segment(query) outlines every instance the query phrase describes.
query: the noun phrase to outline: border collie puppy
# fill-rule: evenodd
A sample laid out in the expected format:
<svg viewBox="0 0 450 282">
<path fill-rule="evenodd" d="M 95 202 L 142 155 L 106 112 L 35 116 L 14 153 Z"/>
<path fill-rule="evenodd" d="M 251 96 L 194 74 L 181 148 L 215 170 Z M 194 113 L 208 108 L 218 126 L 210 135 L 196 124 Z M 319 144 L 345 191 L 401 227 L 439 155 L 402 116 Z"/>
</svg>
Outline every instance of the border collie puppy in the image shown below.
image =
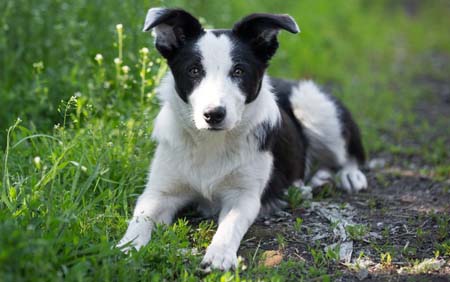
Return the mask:
<svg viewBox="0 0 450 282">
<path fill-rule="evenodd" d="M 238 249 L 242 238 L 261 210 L 273 208 L 279 204 L 286 188 L 298 182 L 304 183 L 306 164 L 312 161 L 318 162 L 320 169 L 310 181 L 312 186 L 320 185 L 329 180 L 337 173 L 340 187 L 350 192 L 367 188 L 366 178 L 359 168 L 365 158 L 359 131 L 348 110 L 333 97 L 324 93 L 311 81 L 289 81 L 271 78 L 265 74 L 269 61 L 278 48 L 277 33 L 282 30 L 297 34 L 300 30 L 293 18 L 287 15 L 271 14 L 252 14 L 243 18 L 230 29 L 207 30 L 202 28 L 198 20 L 186 11 L 179 9 L 152 8 L 148 12 L 143 31 L 154 31 L 156 48 L 167 61 L 170 69 L 157 91 L 163 105 L 154 124 L 153 137 L 158 144 L 151 166 L 145 190 L 138 200 L 126 233 L 118 244 L 125 252 L 132 248 L 139 249 L 149 242 L 155 223 L 170 224 L 177 211 L 191 203 L 198 203 L 201 209 L 211 215 L 218 214 L 218 228 L 201 264 L 206 268 L 228 269 L 236 266 Z"/>
</svg>

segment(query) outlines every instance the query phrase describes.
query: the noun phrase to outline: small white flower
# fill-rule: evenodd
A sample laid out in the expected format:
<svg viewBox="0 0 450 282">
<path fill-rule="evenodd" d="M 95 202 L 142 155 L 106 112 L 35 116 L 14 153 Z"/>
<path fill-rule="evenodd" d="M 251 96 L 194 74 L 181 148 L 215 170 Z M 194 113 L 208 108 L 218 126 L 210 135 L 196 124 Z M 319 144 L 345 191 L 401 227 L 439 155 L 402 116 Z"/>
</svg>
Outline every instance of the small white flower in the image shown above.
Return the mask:
<svg viewBox="0 0 450 282">
<path fill-rule="evenodd" d="M 122 31 L 123 29 L 123 25 L 121 24 L 117 24 L 116 27 L 117 32 L 118 31 Z"/>
<path fill-rule="evenodd" d="M 127 74 L 130 70 L 130 68 L 126 65 L 122 67 L 122 70 L 124 74 Z"/>
<path fill-rule="evenodd" d="M 33 161 L 36 166 L 39 166 L 41 161 L 41 158 L 39 156 L 35 156 L 37 157 L 34 157 Z"/>
<path fill-rule="evenodd" d="M 96 54 L 95 59 L 96 62 L 97 60 L 97 63 L 101 64 L 103 60 L 103 56 L 100 54 Z"/>
<path fill-rule="evenodd" d="M 44 63 L 41 61 L 33 63 L 33 68 L 34 68 L 38 71 L 42 71 L 44 68 Z"/>
<path fill-rule="evenodd" d="M 115 58 L 114 61 L 114 62 L 116 65 L 120 65 L 122 62 L 123 61 L 119 58 Z"/>
<path fill-rule="evenodd" d="M 149 49 L 145 47 L 143 47 L 143 49 L 142 47 L 140 51 L 143 55 L 144 53 L 144 55 L 149 53 Z"/>
<path fill-rule="evenodd" d="M 71 163 L 75 166 L 80 168 L 82 170 L 80 171 L 86 172 L 87 170 L 87 168 L 79 163 L 74 161 L 70 161 L 70 163 Z"/>
</svg>

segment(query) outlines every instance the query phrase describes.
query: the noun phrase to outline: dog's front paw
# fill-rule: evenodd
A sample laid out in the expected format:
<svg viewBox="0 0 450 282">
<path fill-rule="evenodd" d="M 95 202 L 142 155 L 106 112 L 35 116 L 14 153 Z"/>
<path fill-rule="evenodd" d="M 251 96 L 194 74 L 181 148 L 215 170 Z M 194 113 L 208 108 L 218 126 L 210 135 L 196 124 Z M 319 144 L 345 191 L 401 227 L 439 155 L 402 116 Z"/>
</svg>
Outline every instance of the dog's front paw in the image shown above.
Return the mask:
<svg viewBox="0 0 450 282">
<path fill-rule="evenodd" d="M 134 248 L 134 249 L 138 250 L 147 244 L 149 240 L 143 240 L 140 236 L 136 236 L 135 238 L 125 236 L 117 243 L 116 247 L 118 248 L 123 252 L 127 254 L 128 253 Z"/>
<path fill-rule="evenodd" d="M 131 221 L 126 232 L 126 233 L 116 246 L 116 247 L 121 249 L 123 252 L 127 253 L 133 248 L 138 250 L 144 246 L 150 241 L 151 233 L 151 222 L 147 220 L 143 220 L 138 218 Z"/>
<path fill-rule="evenodd" d="M 339 175 L 340 181 L 340 187 L 346 191 L 349 192 L 359 192 L 360 190 L 367 189 L 368 186 L 366 176 L 356 167 L 351 166 L 353 167 L 348 167 L 341 170 L 338 175 Z"/>
<path fill-rule="evenodd" d="M 212 269 L 218 269 L 223 271 L 227 271 L 231 268 L 236 268 L 238 263 L 237 257 L 236 253 L 230 250 L 224 246 L 214 246 L 210 245 L 207 249 L 206 253 L 202 261 L 201 266 L 204 270 L 209 271 Z"/>
</svg>

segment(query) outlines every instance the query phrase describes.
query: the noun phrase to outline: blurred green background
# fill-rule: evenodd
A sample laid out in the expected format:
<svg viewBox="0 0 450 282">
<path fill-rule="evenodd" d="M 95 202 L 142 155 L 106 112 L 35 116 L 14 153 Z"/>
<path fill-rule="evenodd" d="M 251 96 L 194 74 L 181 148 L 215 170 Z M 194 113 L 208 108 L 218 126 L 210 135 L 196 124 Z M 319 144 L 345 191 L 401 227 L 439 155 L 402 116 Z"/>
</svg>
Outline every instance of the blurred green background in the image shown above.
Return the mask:
<svg viewBox="0 0 450 282">
<path fill-rule="evenodd" d="M 94 57 L 96 53 L 102 53 L 107 63 L 111 64 L 117 53 L 113 47 L 115 40 L 115 24 L 122 23 L 125 28 L 125 61 L 136 62 L 139 48 L 146 46 L 151 47 L 151 39 L 141 29 L 147 8 L 151 6 L 173 6 L 186 8 L 195 15 L 203 18 L 208 25 L 215 27 L 229 27 L 242 16 L 252 12 L 290 13 L 297 21 L 302 31 L 300 35 L 281 34 L 281 47 L 274 59 L 269 72 L 273 75 L 292 78 L 311 78 L 333 86 L 332 90 L 349 103 L 359 119 L 365 122 L 364 116 L 369 116 L 365 126 L 383 126 L 385 122 L 400 122 L 409 116 L 406 105 L 416 93 L 403 84 L 412 84 L 409 74 L 432 71 L 433 66 L 424 65 L 423 61 L 434 54 L 448 54 L 449 46 L 448 29 L 449 2 L 444 0 L 418 1 L 371 1 L 367 0 L 331 1 L 193 1 L 84 1 L 47 1 L 8 0 L 0 2 L 0 66 L 0 104 L 4 110 L 0 111 L 0 128 L 3 132 L 19 115 L 27 126 L 34 126 L 46 132 L 58 121 L 57 108 L 61 99 L 66 100 L 77 91 L 90 96 L 89 86 L 95 65 Z M 44 67 L 38 83 L 33 65 L 37 62 L 42 62 Z"/>
<path fill-rule="evenodd" d="M 190 235 L 184 223 L 157 234 L 151 246 L 138 255 L 126 259 L 111 247 L 123 233 L 137 196 L 142 190 L 154 145 L 150 140 L 152 121 L 158 110 L 153 88 L 166 68 L 153 48 L 151 36 L 141 32 L 147 9 L 154 6 L 181 7 L 191 12 L 209 27 L 226 28 L 247 14 L 255 12 L 289 13 L 297 20 L 301 30 L 299 35 L 280 33 L 280 48 L 269 69 L 270 75 L 295 79 L 314 79 L 339 98 L 350 108 L 361 127 L 365 144 L 370 156 L 388 156 L 408 166 L 412 159 L 420 169 L 442 180 L 449 177 L 448 125 L 450 33 L 450 2 L 446 0 L 417 1 L 413 0 L 377 0 L 227 1 L 185 0 L 163 1 L 82 0 L 74 1 L 46 0 L 1 0 L 0 5 L 0 147 L 1 166 L 0 199 L 0 280 L 8 281 L 103 280 L 137 280 L 143 277 L 151 277 L 197 281 L 196 268 L 201 257 L 197 255 L 188 263 L 178 255 L 178 249 L 195 246 L 202 250 L 209 235 Z M 290 263 L 269 272 L 273 275 L 301 271 L 303 276 L 312 278 L 326 274 L 320 265 L 313 273 Z M 263 277 L 268 270 L 246 271 L 249 277 Z M 123 43 L 118 38 L 116 24 L 123 24 Z M 123 49 L 122 63 L 116 65 L 113 60 L 119 56 L 119 49 Z M 142 47 L 150 48 L 149 57 L 143 58 Z M 95 60 L 96 54 L 102 54 L 102 60 Z M 207 281 L 217 281 L 218 274 Z"/>
</svg>

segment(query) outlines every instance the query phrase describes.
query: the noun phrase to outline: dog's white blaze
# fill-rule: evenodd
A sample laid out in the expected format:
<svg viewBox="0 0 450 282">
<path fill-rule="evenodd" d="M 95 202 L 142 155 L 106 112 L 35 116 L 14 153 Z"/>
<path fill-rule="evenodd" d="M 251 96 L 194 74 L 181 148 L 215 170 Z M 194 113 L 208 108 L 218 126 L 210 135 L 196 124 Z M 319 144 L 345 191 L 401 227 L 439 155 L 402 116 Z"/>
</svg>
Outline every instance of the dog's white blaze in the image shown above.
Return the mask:
<svg viewBox="0 0 450 282">
<path fill-rule="evenodd" d="M 222 126 L 225 129 L 231 129 L 240 121 L 245 103 L 245 97 L 239 88 L 237 84 L 232 81 L 229 75 L 233 65 L 231 56 L 232 48 L 232 43 L 227 35 L 216 36 L 211 31 L 207 31 L 205 35 L 198 41 L 197 45 L 202 57 L 202 64 L 206 74 L 199 84 L 189 97 L 189 101 L 192 106 L 195 124 L 198 129 L 204 129 L 208 128 L 208 124 L 204 120 L 203 114 L 206 108 L 222 106 L 226 108 L 226 116 Z"/>
</svg>

